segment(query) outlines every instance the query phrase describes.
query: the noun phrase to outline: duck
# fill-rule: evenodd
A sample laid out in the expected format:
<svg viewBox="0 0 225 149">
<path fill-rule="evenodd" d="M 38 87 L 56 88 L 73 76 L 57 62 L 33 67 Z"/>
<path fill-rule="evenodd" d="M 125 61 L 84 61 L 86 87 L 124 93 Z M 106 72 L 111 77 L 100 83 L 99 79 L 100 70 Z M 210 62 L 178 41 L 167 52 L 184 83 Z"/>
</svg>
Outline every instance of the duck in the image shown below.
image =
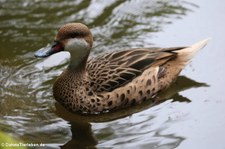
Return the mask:
<svg viewBox="0 0 225 149">
<path fill-rule="evenodd" d="M 101 54 L 95 57 L 89 58 L 89 55 L 93 45 L 93 37 L 89 28 L 85 25 L 81 23 L 69 23 L 60 27 L 53 43 L 49 46 L 36 52 L 35 57 L 47 57 L 61 51 L 68 51 L 71 55 L 69 65 L 56 80 L 53 86 L 53 96 L 63 107 L 72 112 L 84 114 L 99 114 L 139 104 L 147 100 L 154 100 L 160 92 L 167 89 L 176 79 L 184 67 L 188 64 L 195 54 L 207 44 L 209 39 L 202 40 L 190 46 L 162 48 L 158 47 L 142 48 L 136 48 L 117 51 Z"/>
</svg>

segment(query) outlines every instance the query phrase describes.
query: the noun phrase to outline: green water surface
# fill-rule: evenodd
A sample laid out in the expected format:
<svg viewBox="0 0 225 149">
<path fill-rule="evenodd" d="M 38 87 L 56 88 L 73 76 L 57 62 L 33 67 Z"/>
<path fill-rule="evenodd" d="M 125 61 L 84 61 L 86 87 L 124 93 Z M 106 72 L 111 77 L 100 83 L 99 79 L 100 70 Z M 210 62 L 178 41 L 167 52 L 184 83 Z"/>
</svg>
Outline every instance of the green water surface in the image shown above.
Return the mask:
<svg viewBox="0 0 225 149">
<path fill-rule="evenodd" d="M 0 0 L 0 132 L 24 143 L 41 144 L 45 146 L 29 148 L 96 148 L 109 149 L 113 148 L 158 149 L 195 149 L 225 149 L 225 143 L 225 103 L 223 86 L 225 82 L 225 70 L 224 66 L 225 60 L 225 44 L 224 40 L 225 32 L 225 6 L 222 0 L 209 1 L 199 0 L 91 0 L 60 1 L 36 0 Z M 176 83 L 166 92 L 161 95 L 164 100 L 159 104 L 153 106 L 150 102 L 104 115 L 92 116 L 82 116 L 70 113 L 57 104 L 52 95 L 52 86 L 56 77 L 66 68 L 67 63 L 41 69 L 36 66 L 43 63 L 44 59 L 38 59 L 34 58 L 34 52 L 52 42 L 59 26 L 69 22 L 81 22 L 90 27 L 94 37 L 94 47 L 92 51 L 92 57 L 104 52 L 130 48 L 157 46 L 165 47 L 186 46 L 208 37 L 212 38 L 209 43 L 192 61 L 182 72 Z M 7 143 L 4 139 L 0 139 L 0 149 L 4 147 L 1 143 Z M 52 61 L 57 63 L 58 59 Z"/>
</svg>

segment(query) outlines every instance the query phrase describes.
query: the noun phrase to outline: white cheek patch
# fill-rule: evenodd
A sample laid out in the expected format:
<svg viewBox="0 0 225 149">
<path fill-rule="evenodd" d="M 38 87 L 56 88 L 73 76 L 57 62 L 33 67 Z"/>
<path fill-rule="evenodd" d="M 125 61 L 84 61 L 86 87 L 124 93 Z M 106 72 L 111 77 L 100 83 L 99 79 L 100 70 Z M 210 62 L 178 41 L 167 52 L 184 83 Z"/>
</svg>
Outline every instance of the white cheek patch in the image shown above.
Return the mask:
<svg viewBox="0 0 225 149">
<path fill-rule="evenodd" d="M 69 39 L 69 40 L 66 45 L 65 48 L 65 50 L 70 52 L 72 53 L 76 52 L 75 53 L 79 55 L 87 52 L 88 50 L 88 44 L 84 39 L 80 39 L 74 38 L 73 39 Z"/>
</svg>

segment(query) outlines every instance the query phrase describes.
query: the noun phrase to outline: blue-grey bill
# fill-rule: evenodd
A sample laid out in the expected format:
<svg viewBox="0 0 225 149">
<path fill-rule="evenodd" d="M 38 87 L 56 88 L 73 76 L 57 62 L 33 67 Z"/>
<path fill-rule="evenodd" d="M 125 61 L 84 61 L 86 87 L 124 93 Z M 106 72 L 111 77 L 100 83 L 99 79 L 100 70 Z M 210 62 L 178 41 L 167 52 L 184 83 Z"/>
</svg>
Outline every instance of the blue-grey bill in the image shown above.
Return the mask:
<svg viewBox="0 0 225 149">
<path fill-rule="evenodd" d="M 50 55 L 51 55 L 51 46 L 49 46 L 39 49 L 36 53 L 35 51 L 35 55 L 34 53 L 35 57 L 46 57 Z"/>
</svg>

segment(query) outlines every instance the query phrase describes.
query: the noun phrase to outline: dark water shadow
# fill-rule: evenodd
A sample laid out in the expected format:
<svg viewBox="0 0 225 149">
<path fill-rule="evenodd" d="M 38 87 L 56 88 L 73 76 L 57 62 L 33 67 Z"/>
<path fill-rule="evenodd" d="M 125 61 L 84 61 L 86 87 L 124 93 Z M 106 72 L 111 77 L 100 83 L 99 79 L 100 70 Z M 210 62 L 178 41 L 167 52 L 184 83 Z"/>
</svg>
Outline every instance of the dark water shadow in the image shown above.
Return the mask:
<svg viewBox="0 0 225 149">
<path fill-rule="evenodd" d="M 204 83 L 198 82 L 184 76 L 179 76 L 176 81 L 176 82 L 171 85 L 170 88 L 159 94 L 156 101 L 152 102 L 151 100 L 145 102 L 139 105 L 133 106 L 126 108 L 98 115 L 83 115 L 69 112 L 63 107 L 58 103 L 56 103 L 56 114 L 60 117 L 67 121 L 71 124 L 71 128 L 72 136 L 71 140 L 62 146 L 61 147 L 62 149 L 73 148 L 75 147 L 80 148 L 94 148 L 98 144 L 98 140 L 96 139 L 95 135 L 92 131 L 91 124 L 91 122 L 97 123 L 102 122 L 107 122 L 130 116 L 135 113 L 139 112 L 157 105 L 168 100 L 172 100 L 173 103 L 174 101 L 181 102 L 191 102 L 191 100 L 179 94 L 179 92 L 189 89 L 194 88 L 203 87 L 207 87 L 208 85 Z"/>
<path fill-rule="evenodd" d="M 78 121 L 80 122 L 71 122 L 71 128 L 72 136 L 71 140 L 67 142 L 67 143 L 60 147 L 63 149 L 80 148 L 78 149 L 89 148 L 95 148 L 95 147 L 98 143 L 97 139 L 94 135 L 92 131 L 91 124 L 87 122 L 83 121 Z"/>
</svg>

